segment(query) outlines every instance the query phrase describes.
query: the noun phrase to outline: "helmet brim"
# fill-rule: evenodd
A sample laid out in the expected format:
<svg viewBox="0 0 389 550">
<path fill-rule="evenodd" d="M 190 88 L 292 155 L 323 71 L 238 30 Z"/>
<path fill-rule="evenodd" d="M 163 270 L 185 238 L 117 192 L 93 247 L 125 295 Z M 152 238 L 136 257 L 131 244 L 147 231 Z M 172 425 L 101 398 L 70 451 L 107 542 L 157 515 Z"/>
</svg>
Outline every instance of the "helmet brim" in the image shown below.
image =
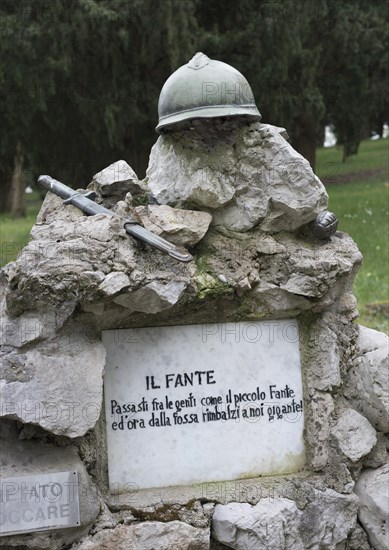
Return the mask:
<svg viewBox="0 0 389 550">
<path fill-rule="evenodd" d="M 207 118 L 221 118 L 237 116 L 245 116 L 254 121 L 255 120 L 259 121 L 261 119 L 261 115 L 255 105 L 239 105 L 239 106 L 214 105 L 197 108 L 174 114 L 170 114 L 160 118 L 159 123 L 155 130 L 159 133 L 163 133 L 164 130 L 179 123 L 187 120 Z"/>
</svg>

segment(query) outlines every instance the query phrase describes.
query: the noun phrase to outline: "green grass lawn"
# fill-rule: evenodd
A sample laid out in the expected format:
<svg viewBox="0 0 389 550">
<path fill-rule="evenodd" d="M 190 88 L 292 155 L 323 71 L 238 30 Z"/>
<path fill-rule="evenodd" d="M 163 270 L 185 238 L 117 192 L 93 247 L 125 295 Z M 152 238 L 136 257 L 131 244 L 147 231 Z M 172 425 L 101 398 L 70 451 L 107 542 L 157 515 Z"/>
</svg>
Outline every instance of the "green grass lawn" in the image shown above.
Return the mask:
<svg viewBox="0 0 389 550">
<path fill-rule="evenodd" d="M 27 204 L 27 214 L 25 218 L 13 219 L 9 214 L 0 214 L 0 267 L 2 267 L 7 263 L 14 260 L 28 241 L 30 231 L 35 221 L 40 208 L 41 202 L 38 194 L 34 192 L 26 196 Z"/>
<path fill-rule="evenodd" d="M 383 139 L 375 141 L 367 140 L 361 142 L 358 153 L 359 154 L 349 157 L 345 163 L 342 162 L 343 147 L 317 148 L 317 155 L 315 172 L 326 185 L 329 185 L 335 181 L 339 184 L 350 181 L 367 181 L 368 179 L 377 177 L 376 181 L 387 182 L 388 178 L 389 144 L 389 139 Z"/>
<path fill-rule="evenodd" d="M 346 163 L 342 163 L 342 148 L 322 148 L 317 151 L 318 176 L 324 181 L 336 181 L 336 183 L 327 183 L 327 189 L 330 199 L 329 208 L 339 216 L 339 230 L 349 233 L 357 244 L 365 259 L 356 278 L 354 289 L 360 314 L 359 323 L 388 333 L 389 293 L 389 192 L 388 164 L 389 140 L 378 141 L 365 141 L 361 143 L 359 154 L 348 159 Z"/>
<path fill-rule="evenodd" d="M 388 219 L 389 201 L 388 164 L 389 140 L 362 141 L 358 154 L 349 158 L 346 163 L 342 163 L 342 149 L 336 147 L 325 149 L 320 147 L 317 152 L 317 174 L 326 184 L 330 199 L 329 208 L 339 216 L 339 230 L 349 233 L 356 242 L 364 257 L 363 264 L 357 276 L 354 288 L 360 313 L 359 323 L 388 333 L 389 283 L 389 260 L 388 256 L 389 244 L 389 223 Z M 34 222 L 40 206 L 39 196 L 34 193 L 27 196 L 28 204 L 28 217 L 16 220 L 6 215 L 0 215 L 0 267 L 13 260 L 28 241 L 29 232 Z"/>
</svg>

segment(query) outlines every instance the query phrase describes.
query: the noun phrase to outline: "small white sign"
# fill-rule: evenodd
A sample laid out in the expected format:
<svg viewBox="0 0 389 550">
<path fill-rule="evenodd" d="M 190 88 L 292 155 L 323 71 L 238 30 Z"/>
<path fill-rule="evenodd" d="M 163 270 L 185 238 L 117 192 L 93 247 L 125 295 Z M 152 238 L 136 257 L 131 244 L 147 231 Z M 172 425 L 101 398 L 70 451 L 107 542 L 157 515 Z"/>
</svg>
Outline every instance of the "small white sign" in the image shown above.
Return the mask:
<svg viewBox="0 0 389 550">
<path fill-rule="evenodd" d="M 302 385 L 297 321 L 278 321 L 196 325 L 103 331 L 102 338 L 107 351 L 104 388 L 105 395 L 109 480 L 112 492 L 238 479 L 293 472 L 302 468 L 305 460 L 303 437 L 304 423 Z"/>
<path fill-rule="evenodd" d="M 62 472 L 0 479 L 0 536 L 37 531 L 79 526 L 80 522 L 78 477 L 76 471 Z"/>
</svg>

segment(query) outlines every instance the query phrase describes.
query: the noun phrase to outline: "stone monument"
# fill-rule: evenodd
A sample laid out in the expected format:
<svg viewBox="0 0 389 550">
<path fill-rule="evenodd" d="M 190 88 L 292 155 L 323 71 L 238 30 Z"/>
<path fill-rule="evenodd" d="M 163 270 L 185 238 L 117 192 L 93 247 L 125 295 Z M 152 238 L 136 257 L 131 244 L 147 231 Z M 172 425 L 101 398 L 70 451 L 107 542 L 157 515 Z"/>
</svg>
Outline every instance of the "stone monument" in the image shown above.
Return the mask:
<svg viewBox="0 0 389 550">
<path fill-rule="evenodd" d="M 290 146 L 284 129 L 261 123 L 249 84 L 241 74 L 228 65 L 198 54 L 169 78 L 160 94 L 158 139 L 151 152 L 146 178 L 142 182 L 123 159 L 97 173 L 89 186 L 97 201 L 118 214 L 87 216 L 52 193 L 47 194 L 27 244 L 16 261 L 1 270 L 1 467 L 0 548 L 96 550 L 113 548 L 138 550 L 277 549 L 385 550 L 389 545 L 387 434 L 389 430 L 388 337 L 354 322 L 358 314 L 351 286 L 362 259 L 352 238 L 336 229 L 333 217 L 325 213 L 328 195 L 306 160 Z M 193 260 L 184 264 L 125 234 L 124 219 L 131 214 L 143 227 L 190 251 Z"/>
</svg>

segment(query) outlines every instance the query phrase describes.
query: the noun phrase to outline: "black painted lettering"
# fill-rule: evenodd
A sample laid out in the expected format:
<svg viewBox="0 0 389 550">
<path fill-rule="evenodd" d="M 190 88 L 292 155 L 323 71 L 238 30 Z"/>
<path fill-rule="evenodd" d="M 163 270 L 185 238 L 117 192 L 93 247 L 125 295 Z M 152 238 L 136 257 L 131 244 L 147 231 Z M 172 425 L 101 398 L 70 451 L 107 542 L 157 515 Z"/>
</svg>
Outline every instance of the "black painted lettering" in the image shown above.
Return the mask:
<svg viewBox="0 0 389 550">
<path fill-rule="evenodd" d="M 147 390 L 152 389 L 160 389 L 160 386 L 156 384 L 154 377 L 155 376 L 146 376 L 146 388 Z"/>
<path fill-rule="evenodd" d="M 193 373 L 187 374 L 188 373 L 184 373 L 184 384 L 185 386 L 189 384 L 192 386 L 193 384 Z"/>
<path fill-rule="evenodd" d="M 197 376 L 198 380 L 198 384 L 201 385 L 202 383 L 202 375 L 206 374 L 206 372 L 204 371 L 195 371 L 194 375 Z"/>
<path fill-rule="evenodd" d="M 214 374 L 214 370 L 210 370 L 212 371 L 207 371 L 207 384 L 214 384 L 216 383 L 216 379 L 215 381 L 213 375 Z"/>
<path fill-rule="evenodd" d="M 174 374 L 166 374 L 165 378 L 166 380 L 166 388 L 169 388 L 170 387 L 170 383 L 172 382 L 174 378 Z"/>
<path fill-rule="evenodd" d="M 166 409 L 172 409 L 173 407 L 173 402 L 167 398 L 169 397 L 167 396 L 165 396 L 165 399 Z"/>
<path fill-rule="evenodd" d="M 184 384 L 182 380 L 182 376 L 181 374 L 177 374 L 176 377 L 175 386 L 176 388 L 179 384 L 179 386 L 183 386 Z"/>
</svg>

